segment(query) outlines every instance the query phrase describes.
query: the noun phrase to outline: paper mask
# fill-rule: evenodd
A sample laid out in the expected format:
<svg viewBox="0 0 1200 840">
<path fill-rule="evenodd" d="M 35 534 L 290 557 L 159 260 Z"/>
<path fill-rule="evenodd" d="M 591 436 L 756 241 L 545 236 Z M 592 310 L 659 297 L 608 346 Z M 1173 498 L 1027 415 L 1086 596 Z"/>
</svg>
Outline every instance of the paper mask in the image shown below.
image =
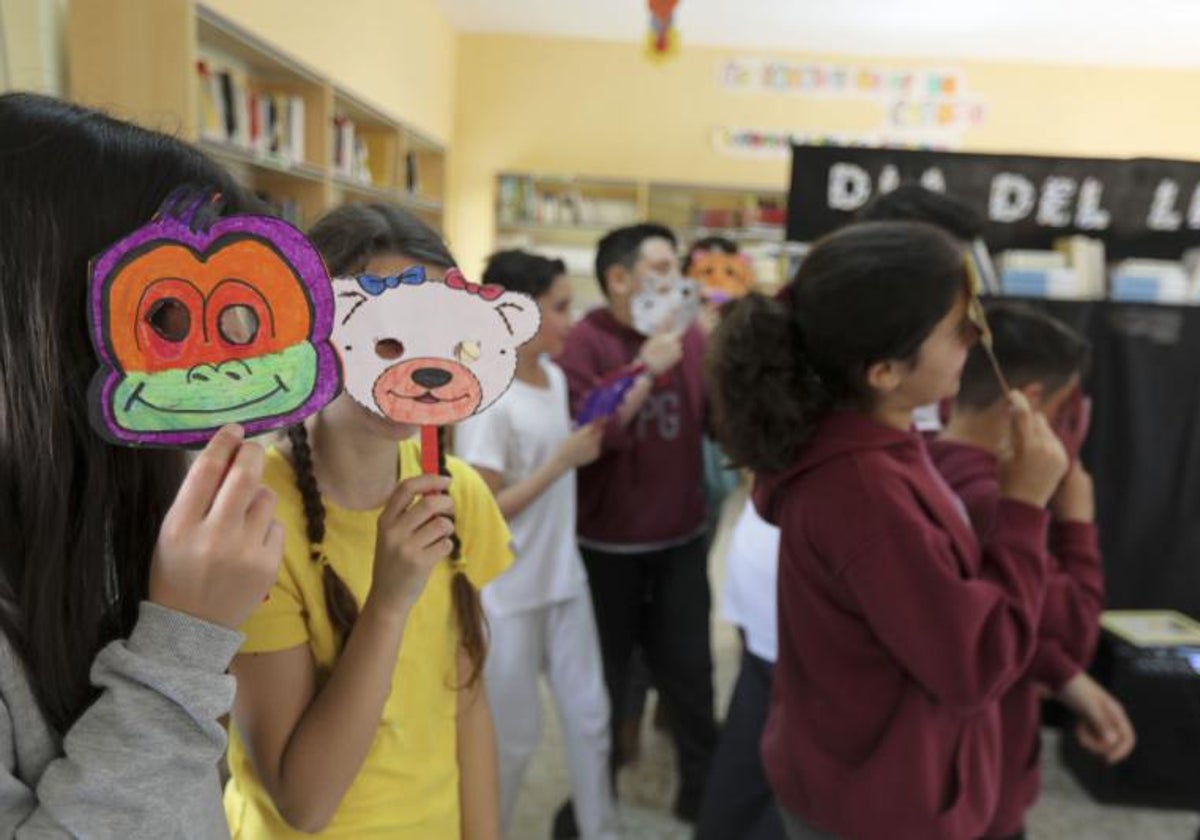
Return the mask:
<svg viewBox="0 0 1200 840">
<path fill-rule="evenodd" d="M 689 261 L 688 276 L 700 285 L 702 296 L 707 300 L 720 304 L 742 297 L 749 293 L 755 287 L 755 278 L 752 263 L 745 254 L 730 254 L 723 251 L 696 250 L 692 253 Z"/>
<path fill-rule="evenodd" d="M 429 281 L 423 268 L 416 265 L 397 276 L 384 278 L 369 276 L 335 279 L 336 309 L 334 341 L 343 362 L 346 390 L 353 399 L 374 413 L 393 422 L 427 426 L 454 424 L 487 408 L 508 389 L 515 374 L 518 348 L 534 337 L 540 327 L 540 310 L 533 298 L 492 285 L 482 286 L 466 281 L 457 269 L 449 270 L 443 282 Z"/>
<path fill-rule="evenodd" d="M 293 424 L 324 406 L 341 389 L 338 362 L 329 340 L 333 319 L 332 287 L 321 258 L 301 232 L 281 220 L 260 216 L 219 217 L 219 197 L 178 191 L 166 200 L 152 221 L 109 248 L 91 263 L 89 298 L 90 334 L 101 364 L 89 390 L 93 424 L 104 437 L 117 443 L 159 446 L 201 446 L 225 423 L 241 423 L 249 435 Z"/>
<path fill-rule="evenodd" d="M 636 365 L 632 368 L 620 370 L 610 374 L 585 396 L 582 407 L 576 419 L 576 423 L 581 426 L 597 420 L 610 418 L 618 411 L 625 397 L 635 384 L 637 379 L 647 368 L 643 365 Z"/>
<path fill-rule="evenodd" d="M 635 330 L 645 336 L 652 336 L 662 329 L 685 329 L 699 313 L 700 299 L 697 285 L 693 280 L 677 275 L 660 276 L 652 275 L 641 280 L 639 291 L 631 297 L 632 324 Z"/>
</svg>

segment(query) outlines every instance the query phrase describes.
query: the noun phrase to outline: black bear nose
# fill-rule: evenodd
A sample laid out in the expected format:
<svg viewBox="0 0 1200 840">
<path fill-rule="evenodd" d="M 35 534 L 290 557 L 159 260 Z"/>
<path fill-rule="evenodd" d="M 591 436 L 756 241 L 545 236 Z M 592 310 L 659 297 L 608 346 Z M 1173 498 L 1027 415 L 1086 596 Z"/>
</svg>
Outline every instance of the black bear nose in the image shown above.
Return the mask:
<svg viewBox="0 0 1200 840">
<path fill-rule="evenodd" d="M 434 368 L 421 368 L 412 373 L 412 378 L 415 382 L 423 387 L 430 389 L 434 389 L 442 386 L 450 382 L 453 378 L 453 374 L 442 369 Z"/>
</svg>

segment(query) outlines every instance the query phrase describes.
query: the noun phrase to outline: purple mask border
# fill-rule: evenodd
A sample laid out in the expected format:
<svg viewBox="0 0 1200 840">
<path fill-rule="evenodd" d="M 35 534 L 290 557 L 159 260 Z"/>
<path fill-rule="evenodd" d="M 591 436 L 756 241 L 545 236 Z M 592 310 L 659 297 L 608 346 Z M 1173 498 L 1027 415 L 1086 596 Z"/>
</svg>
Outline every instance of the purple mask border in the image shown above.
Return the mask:
<svg viewBox="0 0 1200 840">
<path fill-rule="evenodd" d="M 183 217 L 156 216 L 153 220 L 111 246 L 91 264 L 89 286 L 89 330 L 93 345 L 101 364 L 90 390 L 99 389 L 99 394 L 91 393 L 94 409 L 98 396 L 105 434 L 113 442 L 165 447 L 203 445 L 217 429 L 131 433 L 119 428 L 112 414 L 112 396 L 121 378 L 118 366 L 109 352 L 105 336 L 104 290 L 114 269 L 130 252 L 156 240 L 189 246 L 204 258 L 211 243 L 230 234 L 244 233 L 272 243 L 296 271 L 313 305 L 312 327 L 309 338 L 317 350 L 317 377 L 313 392 L 303 405 L 285 415 L 249 421 L 243 424 L 247 434 L 251 435 L 297 423 L 329 402 L 341 390 L 341 366 L 330 341 L 334 322 L 334 298 L 327 271 L 319 254 L 300 230 L 282 220 L 264 216 L 243 215 L 218 218 L 207 231 L 193 231 L 188 224 L 189 213 Z"/>
</svg>

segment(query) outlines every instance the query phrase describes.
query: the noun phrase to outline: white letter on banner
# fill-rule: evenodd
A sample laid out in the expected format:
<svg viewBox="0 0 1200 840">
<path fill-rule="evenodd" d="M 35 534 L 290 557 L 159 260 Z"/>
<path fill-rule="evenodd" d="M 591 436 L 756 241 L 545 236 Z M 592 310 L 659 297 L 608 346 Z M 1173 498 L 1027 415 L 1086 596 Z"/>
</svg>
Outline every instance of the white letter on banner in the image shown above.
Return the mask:
<svg viewBox="0 0 1200 840">
<path fill-rule="evenodd" d="M 1031 181 L 1026 177 L 1012 173 L 1000 173 L 993 178 L 989 200 L 989 218 L 994 222 L 1009 223 L 1018 221 L 1026 217 L 1034 207 L 1036 191 Z"/>
<path fill-rule="evenodd" d="M 939 168 L 934 167 L 925 171 L 921 178 L 921 185 L 932 192 L 945 193 L 946 189 L 945 177 Z"/>
<path fill-rule="evenodd" d="M 1071 203 L 1076 190 L 1076 181 L 1072 178 L 1061 176 L 1049 176 L 1043 182 L 1040 200 L 1038 204 L 1037 219 L 1038 224 L 1047 227 L 1067 227 L 1071 220 Z"/>
<path fill-rule="evenodd" d="M 1197 185 L 1193 192 L 1188 214 L 1188 225 L 1189 229 L 1200 229 L 1200 185 Z"/>
<path fill-rule="evenodd" d="M 1090 176 L 1084 179 L 1079 192 L 1079 200 L 1076 213 L 1076 227 L 1083 230 L 1104 230 L 1109 227 L 1111 220 L 1111 214 L 1100 206 L 1103 188 L 1103 184 L 1097 179 Z"/>
<path fill-rule="evenodd" d="M 846 163 L 835 163 L 830 167 L 828 186 L 828 206 L 832 209 L 847 211 L 855 211 L 862 207 L 870 197 L 871 191 L 870 177 L 866 171 L 858 165 Z"/>
<path fill-rule="evenodd" d="M 896 166 L 892 164 L 888 164 L 883 169 L 879 178 L 878 185 L 878 193 L 883 194 L 894 191 L 900 184 L 900 178 L 898 170 Z"/>
<path fill-rule="evenodd" d="M 1150 211 L 1147 220 L 1147 228 L 1158 231 L 1178 231 L 1182 223 L 1181 215 L 1175 208 L 1179 190 L 1178 184 L 1172 180 L 1164 178 L 1159 183 L 1155 190 Z"/>
</svg>

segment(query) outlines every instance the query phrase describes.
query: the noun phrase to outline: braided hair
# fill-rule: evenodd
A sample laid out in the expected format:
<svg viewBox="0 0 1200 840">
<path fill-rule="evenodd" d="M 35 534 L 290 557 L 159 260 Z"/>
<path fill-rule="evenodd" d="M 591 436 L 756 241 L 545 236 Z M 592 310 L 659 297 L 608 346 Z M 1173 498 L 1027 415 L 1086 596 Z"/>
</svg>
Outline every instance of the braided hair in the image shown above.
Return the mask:
<svg viewBox="0 0 1200 840">
<path fill-rule="evenodd" d="M 385 254 L 399 254 L 447 269 L 455 267 L 455 261 L 439 235 L 421 220 L 401 208 L 385 204 L 349 204 L 331 211 L 315 224 L 308 235 L 334 276 L 361 272 L 373 257 Z M 335 573 L 324 550 L 325 509 L 314 470 L 312 450 L 305 427 L 301 423 L 288 429 L 294 468 L 306 518 L 306 535 L 310 545 L 310 560 L 322 566 L 322 579 L 328 617 L 343 643 L 353 629 L 360 607 L 346 583 Z M 478 591 L 466 575 L 458 531 L 450 535 L 453 547 L 449 558 L 452 568 L 451 599 L 462 647 L 471 663 L 468 678 L 459 688 L 473 687 L 481 677 L 488 647 L 486 623 Z M 443 430 L 439 429 L 439 474 L 448 477 Z"/>
</svg>

